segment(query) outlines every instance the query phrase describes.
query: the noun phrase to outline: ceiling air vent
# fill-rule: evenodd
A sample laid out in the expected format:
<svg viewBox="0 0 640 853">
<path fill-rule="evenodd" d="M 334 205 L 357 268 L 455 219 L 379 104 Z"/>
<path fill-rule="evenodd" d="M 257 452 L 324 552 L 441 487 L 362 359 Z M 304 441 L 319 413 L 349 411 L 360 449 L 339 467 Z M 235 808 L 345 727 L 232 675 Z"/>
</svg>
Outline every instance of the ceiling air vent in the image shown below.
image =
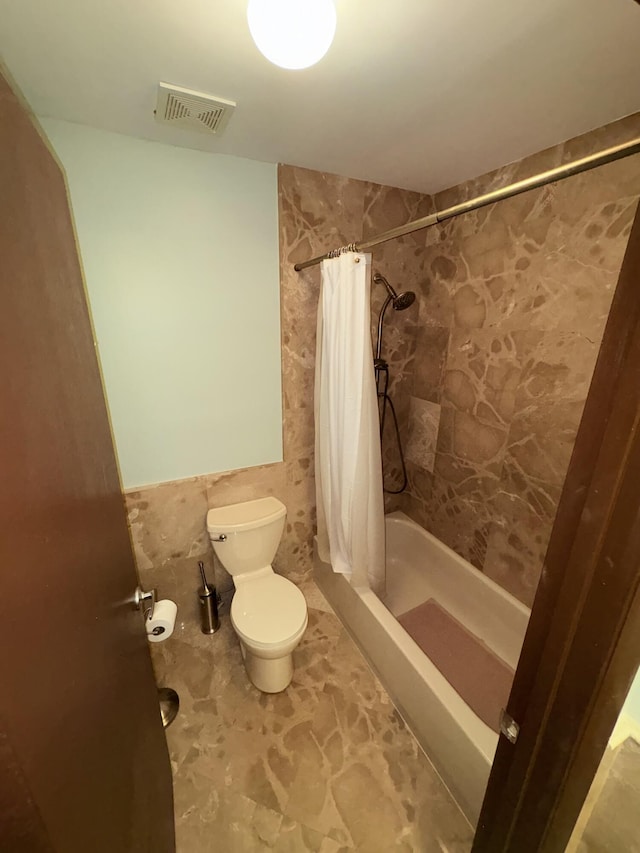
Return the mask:
<svg viewBox="0 0 640 853">
<path fill-rule="evenodd" d="M 160 82 L 158 90 L 158 98 L 155 113 L 156 118 L 159 122 L 190 130 L 213 134 L 218 134 L 223 131 L 236 105 L 235 102 L 220 98 L 196 91 Z"/>
</svg>

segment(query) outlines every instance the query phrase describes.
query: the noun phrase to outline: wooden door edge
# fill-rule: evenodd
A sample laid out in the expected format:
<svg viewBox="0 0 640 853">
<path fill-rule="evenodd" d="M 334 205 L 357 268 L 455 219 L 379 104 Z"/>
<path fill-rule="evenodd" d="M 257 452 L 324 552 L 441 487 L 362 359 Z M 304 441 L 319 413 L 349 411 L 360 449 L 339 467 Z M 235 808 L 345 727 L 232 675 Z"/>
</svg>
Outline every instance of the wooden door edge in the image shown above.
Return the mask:
<svg viewBox="0 0 640 853">
<path fill-rule="evenodd" d="M 608 667 L 600 684 L 594 695 L 590 715 L 566 775 L 564 788 L 546 829 L 542 847 L 543 853 L 554 853 L 558 850 L 564 850 L 572 834 L 575 823 L 584 803 L 618 717 L 637 672 L 640 661 L 640 649 L 637 642 L 640 632 L 640 584 L 637 588 Z"/>
</svg>

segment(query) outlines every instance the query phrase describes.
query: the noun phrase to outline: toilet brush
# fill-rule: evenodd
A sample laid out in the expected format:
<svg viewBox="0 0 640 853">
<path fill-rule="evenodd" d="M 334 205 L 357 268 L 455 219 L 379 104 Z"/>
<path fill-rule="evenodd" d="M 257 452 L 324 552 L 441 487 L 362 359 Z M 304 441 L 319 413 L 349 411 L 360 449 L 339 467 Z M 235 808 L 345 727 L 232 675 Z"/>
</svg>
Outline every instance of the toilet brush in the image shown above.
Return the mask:
<svg viewBox="0 0 640 853">
<path fill-rule="evenodd" d="M 209 584 L 207 581 L 203 562 L 199 560 L 198 565 L 202 579 L 203 589 L 199 594 L 201 621 L 201 629 L 204 634 L 214 634 L 219 628 L 219 619 L 217 603 L 217 594 L 215 586 Z"/>
</svg>

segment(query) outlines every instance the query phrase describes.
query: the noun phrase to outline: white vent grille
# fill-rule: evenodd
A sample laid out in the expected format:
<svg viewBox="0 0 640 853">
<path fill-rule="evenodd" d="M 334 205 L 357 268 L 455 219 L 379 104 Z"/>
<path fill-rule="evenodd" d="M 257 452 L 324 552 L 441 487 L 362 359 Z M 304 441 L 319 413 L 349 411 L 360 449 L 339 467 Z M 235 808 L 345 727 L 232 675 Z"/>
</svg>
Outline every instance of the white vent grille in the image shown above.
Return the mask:
<svg viewBox="0 0 640 853">
<path fill-rule="evenodd" d="M 160 122 L 183 128 L 211 134 L 218 134 L 223 131 L 236 105 L 235 102 L 165 83 L 159 83 L 157 107 L 155 111 L 156 119 Z"/>
</svg>

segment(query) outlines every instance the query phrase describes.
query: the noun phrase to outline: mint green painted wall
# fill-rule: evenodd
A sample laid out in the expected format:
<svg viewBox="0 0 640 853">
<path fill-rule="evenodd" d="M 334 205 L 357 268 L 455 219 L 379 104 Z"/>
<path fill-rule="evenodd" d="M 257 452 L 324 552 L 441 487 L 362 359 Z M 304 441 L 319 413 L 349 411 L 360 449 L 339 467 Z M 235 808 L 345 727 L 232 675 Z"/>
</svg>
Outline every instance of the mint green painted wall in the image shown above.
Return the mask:
<svg viewBox="0 0 640 853">
<path fill-rule="evenodd" d="M 40 120 L 66 170 L 124 488 L 282 460 L 281 382 L 277 202 L 277 166 L 153 143 L 56 120 Z"/>
</svg>

